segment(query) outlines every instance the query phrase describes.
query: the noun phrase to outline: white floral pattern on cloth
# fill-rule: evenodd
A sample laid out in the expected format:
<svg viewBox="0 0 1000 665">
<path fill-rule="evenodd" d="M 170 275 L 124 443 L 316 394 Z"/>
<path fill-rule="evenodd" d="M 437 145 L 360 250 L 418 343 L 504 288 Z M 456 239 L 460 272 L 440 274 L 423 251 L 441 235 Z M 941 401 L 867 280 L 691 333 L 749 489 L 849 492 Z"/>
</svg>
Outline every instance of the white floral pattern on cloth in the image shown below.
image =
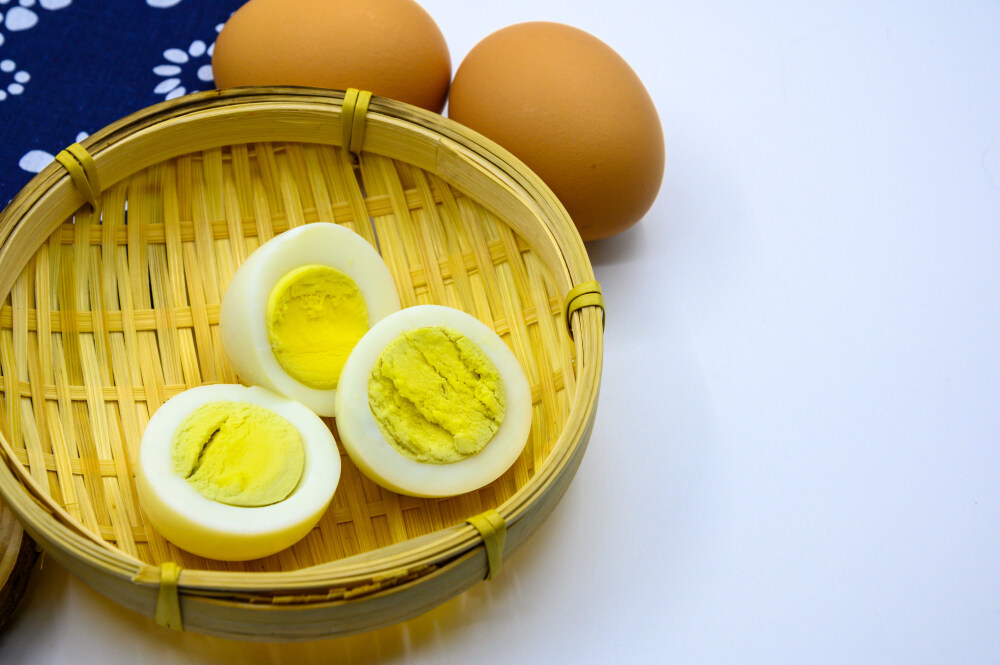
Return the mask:
<svg viewBox="0 0 1000 665">
<path fill-rule="evenodd" d="M 183 95 L 196 92 L 206 83 L 210 88 L 214 82 L 211 60 L 214 49 L 215 41 L 208 45 L 203 40 L 196 40 L 185 50 L 178 48 L 169 48 L 162 53 L 166 62 L 153 68 L 153 73 L 163 78 L 153 89 L 153 95 L 164 95 L 164 100 L 170 100 Z M 221 31 L 223 24 L 219 23 L 215 28 L 216 33 Z"/>
<path fill-rule="evenodd" d="M 169 8 L 179 4 L 182 0 L 146 0 L 146 4 L 151 7 L 156 8 Z"/>
<path fill-rule="evenodd" d="M 50 153 L 43 150 L 33 149 L 24 154 L 19 161 L 19 167 L 23 170 L 32 173 L 37 173 L 53 161 L 55 157 Z M 75 142 L 80 142 L 90 135 L 86 132 L 80 131 L 75 138 Z"/>
<path fill-rule="evenodd" d="M 8 33 L 18 32 L 31 29 L 38 23 L 39 17 L 36 9 L 36 5 L 45 10 L 54 11 L 62 9 L 72 4 L 72 0 L 17 0 L 16 4 L 11 0 L 0 0 L 0 29 L 0 46 L 6 39 L 4 31 Z"/>
<path fill-rule="evenodd" d="M 14 61 L 10 59 L 4 59 L 0 61 L 0 102 L 4 101 L 10 97 L 22 94 L 25 90 L 25 86 L 31 79 L 30 74 L 26 71 L 19 69 Z"/>
</svg>

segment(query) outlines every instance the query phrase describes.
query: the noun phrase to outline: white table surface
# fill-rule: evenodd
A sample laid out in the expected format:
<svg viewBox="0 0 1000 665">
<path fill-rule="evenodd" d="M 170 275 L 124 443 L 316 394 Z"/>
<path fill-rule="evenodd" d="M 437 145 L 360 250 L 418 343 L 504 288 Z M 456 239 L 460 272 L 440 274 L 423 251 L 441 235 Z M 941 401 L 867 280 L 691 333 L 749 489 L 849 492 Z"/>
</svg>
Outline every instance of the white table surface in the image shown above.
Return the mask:
<svg viewBox="0 0 1000 665">
<path fill-rule="evenodd" d="M 562 502 L 534 538 L 506 562 L 501 576 L 408 623 L 350 638 L 295 645 L 244 644 L 167 631 L 97 595 L 50 561 L 34 575 L 29 595 L 0 640 L 0 663 L 343 663 L 996 663 L 1000 658 L 1000 147 L 1000 6 L 995 2 L 591 2 L 540 0 L 488 3 L 424 1 L 449 41 L 455 66 L 476 41 L 503 25 L 540 18 L 571 23 L 601 37 L 624 56 L 647 84 L 664 124 L 668 165 L 659 199 L 645 219 L 630 231 L 589 248 L 608 303 L 604 377 L 595 432 L 578 474 Z"/>
</svg>

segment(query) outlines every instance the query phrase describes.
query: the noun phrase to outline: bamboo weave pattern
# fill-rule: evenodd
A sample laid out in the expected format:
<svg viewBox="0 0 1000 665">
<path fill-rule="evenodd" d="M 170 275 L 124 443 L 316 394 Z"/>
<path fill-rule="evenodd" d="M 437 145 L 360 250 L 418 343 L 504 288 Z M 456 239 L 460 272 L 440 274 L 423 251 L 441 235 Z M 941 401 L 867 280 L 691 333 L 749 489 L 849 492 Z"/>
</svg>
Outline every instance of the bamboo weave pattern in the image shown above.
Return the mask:
<svg viewBox="0 0 1000 665">
<path fill-rule="evenodd" d="M 564 425 L 575 388 L 573 348 L 562 321 L 561 303 L 545 265 L 519 236 L 490 212 L 436 176 L 399 161 L 363 152 L 355 165 L 346 150 L 322 145 L 262 143 L 214 149 L 165 161 L 112 186 L 99 196 L 96 211 L 85 205 L 51 235 L 25 267 L 0 312 L 0 428 L 31 477 L 86 530 L 146 564 L 175 561 L 185 568 L 244 571 L 293 570 L 369 551 L 456 524 L 502 503 L 530 479 L 545 459 Z M 492 327 L 514 351 L 529 378 L 534 406 L 530 441 L 514 466 L 496 482 L 476 492 L 437 501 L 404 497 L 380 488 L 361 475 L 344 454 L 341 482 L 330 510 L 306 538 L 277 555 L 246 563 L 206 560 L 177 549 L 145 524 L 136 497 L 132 472 L 145 422 L 162 402 L 181 391 L 200 384 L 238 381 L 221 350 L 218 328 L 219 308 L 226 284 L 240 262 L 262 242 L 291 227 L 318 221 L 341 223 L 362 235 L 381 252 L 395 279 L 402 306 L 436 303 L 464 309 Z"/>
</svg>

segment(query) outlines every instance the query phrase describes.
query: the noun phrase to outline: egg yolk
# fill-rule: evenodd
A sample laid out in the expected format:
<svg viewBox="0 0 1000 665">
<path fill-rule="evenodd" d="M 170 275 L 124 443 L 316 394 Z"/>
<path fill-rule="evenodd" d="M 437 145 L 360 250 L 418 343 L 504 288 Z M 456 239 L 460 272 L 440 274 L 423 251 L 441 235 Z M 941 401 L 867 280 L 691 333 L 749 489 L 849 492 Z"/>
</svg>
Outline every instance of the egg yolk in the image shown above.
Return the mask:
<svg viewBox="0 0 1000 665">
<path fill-rule="evenodd" d="M 374 365 L 368 384 L 369 405 L 380 430 L 391 445 L 404 455 L 418 462 L 442 464 L 456 462 L 476 454 L 483 449 L 500 427 L 505 411 L 505 390 L 497 368 L 481 349 L 464 335 L 445 327 L 435 326 L 404 332 L 385 348 Z"/>
<path fill-rule="evenodd" d="M 319 265 L 307 265 L 295 269 L 283 276 L 272 289 L 267 303 L 266 322 L 270 345 L 277 361 L 290 376 L 309 387 L 327 391 L 336 387 L 344 364 L 350 352 L 368 329 L 368 319 L 366 303 L 357 285 L 349 276 L 331 267 Z"/>
<path fill-rule="evenodd" d="M 205 404 L 190 414 L 176 430 L 172 443 L 172 471 L 185 478 L 204 497 L 229 505 L 249 507 L 269 505 L 283 500 L 295 489 L 303 473 L 304 453 L 301 435 L 288 421 L 270 409 L 249 403 L 219 401 Z"/>
</svg>

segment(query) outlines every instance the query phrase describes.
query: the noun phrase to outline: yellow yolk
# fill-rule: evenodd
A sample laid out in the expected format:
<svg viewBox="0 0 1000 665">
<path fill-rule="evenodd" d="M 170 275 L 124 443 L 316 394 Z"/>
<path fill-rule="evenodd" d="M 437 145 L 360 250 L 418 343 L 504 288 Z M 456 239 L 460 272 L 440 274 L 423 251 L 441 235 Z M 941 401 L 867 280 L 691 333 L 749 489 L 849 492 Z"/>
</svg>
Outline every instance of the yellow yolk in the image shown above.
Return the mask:
<svg viewBox="0 0 1000 665">
<path fill-rule="evenodd" d="M 373 368 L 368 385 L 369 406 L 382 433 L 399 452 L 416 461 L 439 464 L 456 462 L 476 454 L 487 444 L 500 427 L 505 411 L 505 391 L 497 368 L 481 349 L 464 335 L 445 327 L 435 326 L 404 332 L 384 349 Z"/>
<path fill-rule="evenodd" d="M 335 388 L 345 361 L 353 348 L 368 329 L 368 317 L 366 304 L 358 286 L 349 276 L 331 267 L 318 265 L 306 265 L 291 271 L 280 279 L 269 294 L 266 315 L 267 331 L 272 350 L 279 364 L 288 374 L 301 383 L 314 389 L 325 390 Z"/>
<path fill-rule="evenodd" d="M 304 470 L 303 443 L 298 430 L 272 410 L 251 403 L 218 401 L 203 405 L 188 416 L 175 432 L 172 444 L 172 464 L 174 473 L 183 477 L 203 496 L 228 505 L 249 507 L 269 505 L 284 500 L 295 488 Z"/>
</svg>

